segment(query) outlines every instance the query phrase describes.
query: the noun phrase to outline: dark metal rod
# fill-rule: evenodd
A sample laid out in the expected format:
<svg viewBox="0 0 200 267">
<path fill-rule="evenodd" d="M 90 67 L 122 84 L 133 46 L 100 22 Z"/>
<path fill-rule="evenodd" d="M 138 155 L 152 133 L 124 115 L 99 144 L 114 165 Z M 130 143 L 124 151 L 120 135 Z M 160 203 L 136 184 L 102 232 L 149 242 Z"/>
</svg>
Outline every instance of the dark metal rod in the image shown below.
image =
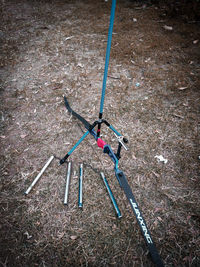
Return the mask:
<svg viewBox="0 0 200 267">
<path fill-rule="evenodd" d="M 120 218 L 122 217 L 121 213 L 119 209 L 116 201 L 110 187 L 106 178 L 103 172 L 101 172 L 101 176 L 106 187 L 108 193 L 111 200 L 116 213 L 117 217 Z"/>
</svg>

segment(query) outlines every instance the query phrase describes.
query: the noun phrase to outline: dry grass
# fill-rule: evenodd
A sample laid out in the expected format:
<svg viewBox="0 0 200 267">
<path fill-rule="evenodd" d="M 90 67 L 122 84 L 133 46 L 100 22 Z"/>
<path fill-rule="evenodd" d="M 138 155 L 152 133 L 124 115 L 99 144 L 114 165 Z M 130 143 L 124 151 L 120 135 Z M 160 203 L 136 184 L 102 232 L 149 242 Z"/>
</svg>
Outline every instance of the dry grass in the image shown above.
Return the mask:
<svg viewBox="0 0 200 267">
<path fill-rule="evenodd" d="M 66 112 L 63 101 L 63 95 L 67 96 L 73 108 L 91 122 L 97 118 L 101 91 L 110 7 L 110 2 L 98 1 L 29 1 L 4 1 L 1 9 L 3 20 L 0 36 L 2 43 L 0 70 L 1 76 L 1 136 L 1 215 L 0 236 L 1 240 L 0 265 L 5 266 L 152 266 L 148 251 L 127 201 L 114 176 L 112 163 L 96 146 L 94 140 L 88 137 L 70 157 L 73 167 L 68 207 L 63 205 L 66 171 L 66 165 L 58 168 L 58 160 L 54 160 L 32 192 L 26 198 L 23 194 L 45 162 L 53 154 L 61 158 L 81 136 L 84 130 L 82 126 Z M 179 19 L 160 18 L 164 9 L 157 9 L 153 6 L 142 7 L 127 1 L 119 1 L 117 7 L 105 103 L 105 118 L 110 122 L 123 134 L 129 138 L 129 151 L 124 153 L 119 165 L 126 175 L 166 266 L 200 266 L 199 209 L 199 127 L 199 42 L 194 45 L 193 40 L 200 40 L 198 25 L 186 23 Z M 123 216 L 121 220 L 117 220 L 99 174 L 104 171 L 116 198 Z M 84 207 L 81 212 L 77 207 L 78 195 L 78 168 L 80 163 L 84 163 Z M 103 138 L 114 147 L 117 147 L 114 135 L 103 127 Z M 168 160 L 167 164 L 157 161 L 155 155 L 161 155 Z M 173 32 L 162 29 L 164 25 L 173 26 Z"/>
</svg>

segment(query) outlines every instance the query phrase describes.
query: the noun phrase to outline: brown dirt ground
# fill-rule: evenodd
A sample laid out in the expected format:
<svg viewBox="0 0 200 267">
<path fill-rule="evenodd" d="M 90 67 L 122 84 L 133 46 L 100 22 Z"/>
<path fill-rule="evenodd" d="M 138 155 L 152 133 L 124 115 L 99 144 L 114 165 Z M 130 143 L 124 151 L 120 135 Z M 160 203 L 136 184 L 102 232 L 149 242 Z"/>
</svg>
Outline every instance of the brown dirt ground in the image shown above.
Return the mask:
<svg viewBox="0 0 200 267">
<path fill-rule="evenodd" d="M 63 95 L 67 96 L 73 108 L 91 122 L 97 119 L 99 108 L 111 1 L 63 1 L 16 1 L 6 0 L 1 2 L 1 53 L 0 57 L 1 89 L 0 93 L 1 105 L 0 117 L 1 121 L 0 135 L 1 145 L 1 196 L 0 237 L 1 241 L 0 258 L 0 266 L 152 266 L 144 240 L 124 194 L 120 188 L 113 172 L 113 165 L 109 158 L 96 148 L 95 141 L 89 136 L 70 157 L 73 167 L 68 207 L 63 205 L 66 171 L 66 165 L 59 167 L 58 160 L 54 160 L 33 190 L 26 198 L 23 194 L 46 161 L 53 154 L 61 158 L 81 136 L 84 130 L 83 126 L 68 114 L 64 106 Z M 154 240 L 166 266 L 200 266 L 200 230 L 199 143 L 199 108 L 200 34 L 199 25 L 194 20 L 193 16 L 170 16 L 165 6 L 145 5 L 134 2 L 120 0 L 117 4 L 105 104 L 105 118 L 129 139 L 129 152 L 124 152 L 119 166 L 124 171 L 145 218 Z M 104 171 L 116 198 L 123 216 L 119 221 L 115 216 L 114 211 L 99 174 L 100 171 Z M 84 163 L 84 207 L 81 212 L 77 206 L 78 182 L 78 169 L 80 163 Z M 115 148 L 117 144 L 112 133 L 103 127 L 103 138 Z M 160 154 L 169 161 L 165 164 L 154 157 Z M 163 29 L 165 25 L 173 27 L 172 30 Z"/>
</svg>

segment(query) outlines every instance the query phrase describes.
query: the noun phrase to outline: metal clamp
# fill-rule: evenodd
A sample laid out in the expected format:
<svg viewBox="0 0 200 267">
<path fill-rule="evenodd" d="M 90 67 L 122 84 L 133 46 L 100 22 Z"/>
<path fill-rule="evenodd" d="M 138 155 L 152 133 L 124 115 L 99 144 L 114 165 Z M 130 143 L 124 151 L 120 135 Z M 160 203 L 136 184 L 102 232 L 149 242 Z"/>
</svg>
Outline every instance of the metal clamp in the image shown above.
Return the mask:
<svg viewBox="0 0 200 267">
<path fill-rule="evenodd" d="M 114 134 L 116 137 L 119 143 L 123 146 L 126 151 L 129 149 L 125 146 L 124 142 L 125 143 L 128 143 L 128 140 L 122 136 L 118 136 L 118 135 L 114 133 Z"/>
</svg>

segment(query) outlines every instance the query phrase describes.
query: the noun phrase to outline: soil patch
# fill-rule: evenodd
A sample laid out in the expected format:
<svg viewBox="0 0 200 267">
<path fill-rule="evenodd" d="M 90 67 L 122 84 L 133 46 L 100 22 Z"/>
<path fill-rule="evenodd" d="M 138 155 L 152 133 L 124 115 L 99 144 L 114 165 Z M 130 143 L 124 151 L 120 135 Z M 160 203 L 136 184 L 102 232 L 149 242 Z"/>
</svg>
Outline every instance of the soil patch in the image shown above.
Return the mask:
<svg viewBox="0 0 200 267">
<path fill-rule="evenodd" d="M 32 192 L 25 198 L 24 193 L 39 171 L 51 155 L 55 154 L 58 158 L 64 156 L 85 131 L 82 125 L 67 113 L 62 96 L 66 95 L 73 108 L 91 122 L 97 119 L 99 110 L 111 1 L 27 1 L 23 0 L 15 1 L 1 1 L 1 14 L 2 20 L 0 33 L 1 45 L 0 65 L 1 85 L 0 98 L 1 102 L 0 151 L 1 188 L 0 261 L 1 266 L 153 266 L 147 248 L 125 196 L 114 175 L 112 162 L 96 145 L 94 140 L 88 137 L 70 157 L 73 166 L 68 207 L 63 205 L 67 165 L 58 167 L 58 159 L 54 160 Z M 155 5 L 121 0 L 117 4 L 105 101 L 105 118 L 121 133 L 129 138 L 129 151 L 121 153 L 120 168 L 125 171 L 129 183 L 142 211 L 154 240 L 166 266 L 200 266 L 200 248 L 199 151 L 199 109 L 200 33 L 197 15 L 190 17 L 183 11 L 174 17 L 164 4 Z M 105 173 L 123 216 L 119 221 L 116 216 L 100 176 L 100 170 Z M 78 209 L 78 172 L 80 163 L 84 163 L 83 202 L 84 207 L 82 211 Z M 116 149 L 117 143 L 114 134 L 104 127 L 102 134 L 106 142 Z M 162 155 L 168 162 L 162 162 L 156 157 Z"/>
</svg>

